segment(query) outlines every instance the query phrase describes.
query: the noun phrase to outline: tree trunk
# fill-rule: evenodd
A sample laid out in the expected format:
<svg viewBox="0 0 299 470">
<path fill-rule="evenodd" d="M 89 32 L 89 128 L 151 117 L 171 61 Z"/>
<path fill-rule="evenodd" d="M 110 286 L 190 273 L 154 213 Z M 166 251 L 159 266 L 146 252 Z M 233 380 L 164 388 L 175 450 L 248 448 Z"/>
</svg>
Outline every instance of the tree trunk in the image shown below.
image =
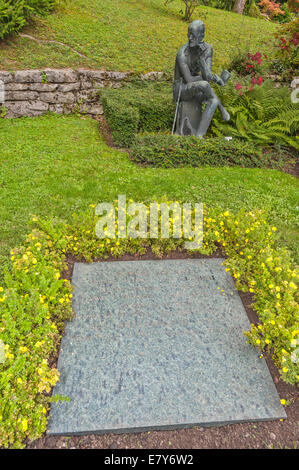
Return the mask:
<svg viewBox="0 0 299 470">
<path fill-rule="evenodd" d="M 235 0 L 235 5 L 234 3 L 233 11 L 239 14 L 243 14 L 243 11 L 245 6 L 246 0 Z"/>
</svg>

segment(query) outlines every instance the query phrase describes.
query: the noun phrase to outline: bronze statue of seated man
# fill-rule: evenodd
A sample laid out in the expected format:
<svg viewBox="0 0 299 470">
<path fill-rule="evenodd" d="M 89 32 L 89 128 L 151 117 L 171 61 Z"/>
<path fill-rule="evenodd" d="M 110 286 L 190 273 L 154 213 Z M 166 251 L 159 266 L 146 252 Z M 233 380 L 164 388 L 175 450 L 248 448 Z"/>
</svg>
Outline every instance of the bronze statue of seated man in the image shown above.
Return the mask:
<svg viewBox="0 0 299 470">
<path fill-rule="evenodd" d="M 212 46 L 203 41 L 205 32 L 205 26 L 202 21 L 196 20 L 189 25 L 188 32 L 188 43 L 182 46 L 178 52 L 176 59 L 173 92 L 174 99 L 177 105 L 174 127 L 176 123 L 176 133 L 180 135 L 194 135 L 201 138 L 206 134 L 216 110 L 218 107 L 224 121 L 228 121 L 230 116 L 211 87 L 209 82 L 214 82 L 220 86 L 224 86 L 230 77 L 230 73 L 224 70 L 220 77 L 212 72 L 212 62 L 213 50 Z M 205 103 L 205 107 L 202 112 L 202 104 Z"/>
</svg>

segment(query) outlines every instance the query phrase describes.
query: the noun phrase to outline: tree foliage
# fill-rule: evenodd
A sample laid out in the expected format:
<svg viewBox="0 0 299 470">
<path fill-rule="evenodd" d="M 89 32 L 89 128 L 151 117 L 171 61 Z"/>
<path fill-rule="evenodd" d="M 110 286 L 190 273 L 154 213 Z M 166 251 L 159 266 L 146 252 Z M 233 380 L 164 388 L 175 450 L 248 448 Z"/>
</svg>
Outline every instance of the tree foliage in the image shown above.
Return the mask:
<svg viewBox="0 0 299 470">
<path fill-rule="evenodd" d="M 200 6 L 201 2 L 201 0 L 181 0 L 182 3 L 183 1 L 184 6 L 182 10 L 180 12 L 182 13 L 183 17 L 184 20 L 189 21 L 190 21 L 193 14 L 196 8 Z M 174 0 L 165 0 L 165 5 L 166 5 Z"/>
<path fill-rule="evenodd" d="M 42 15 L 52 10 L 55 4 L 55 0 L 0 0 L 0 39 L 2 39 L 10 34 L 19 30 L 26 24 L 29 18 L 33 15 L 38 14 Z"/>
</svg>

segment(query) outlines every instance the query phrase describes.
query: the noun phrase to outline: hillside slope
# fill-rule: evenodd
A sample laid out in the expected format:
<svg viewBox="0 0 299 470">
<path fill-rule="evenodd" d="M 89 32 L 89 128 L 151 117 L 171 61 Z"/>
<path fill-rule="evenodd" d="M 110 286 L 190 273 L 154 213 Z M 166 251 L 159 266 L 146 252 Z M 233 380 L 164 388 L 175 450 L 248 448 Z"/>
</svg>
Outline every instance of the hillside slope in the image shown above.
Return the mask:
<svg viewBox="0 0 299 470">
<path fill-rule="evenodd" d="M 181 1 L 177 0 L 166 7 L 163 0 L 61 0 L 55 12 L 44 18 L 37 18 L 21 32 L 42 41 L 39 43 L 27 37 L 16 35 L 5 41 L 0 41 L 0 69 L 11 69 L 49 67 L 90 67 L 124 71 L 131 70 L 138 72 L 156 70 L 171 72 L 177 49 L 187 41 L 187 23 L 182 20 L 179 13 Z M 271 53 L 272 35 L 276 28 L 275 24 L 259 19 L 242 16 L 234 13 L 201 6 L 194 18 L 201 18 L 206 23 L 206 40 L 214 45 L 214 59 L 215 67 L 221 69 L 238 50 L 236 46 L 247 51 Z M 43 41 L 58 41 L 48 43 Z"/>
</svg>

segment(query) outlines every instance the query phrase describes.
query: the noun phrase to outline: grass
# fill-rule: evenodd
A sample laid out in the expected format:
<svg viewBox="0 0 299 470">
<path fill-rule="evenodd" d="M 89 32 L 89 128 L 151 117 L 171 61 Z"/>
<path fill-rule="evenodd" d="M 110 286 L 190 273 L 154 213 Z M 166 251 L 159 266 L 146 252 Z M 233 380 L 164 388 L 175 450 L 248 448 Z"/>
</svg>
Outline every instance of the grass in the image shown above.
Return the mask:
<svg viewBox="0 0 299 470">
<path fill-rule="evenodd" d="M 0 43 L 0 69 L 18 69 L 50 67 L 90 67 L 124 71 L 129 70 L 138 72 L 156 70 L 172 72 L 177 49 L 187 41 L 187 23 L 183 21 L 180 15 L 181 2 L 177 0 L 165 7 L 163 0 L 87 0 L 61 0 L 55 12 L 44 18 L 37 18 L 31 25 L 26 27 L 23 32 L 44 40 L 57 40 L 72 47 L 88 58 L 83 58 L 66 47 L 58 44 L 39 44 L 25 37 L 13 36 Z M 270 55 L 274 32 L 277 26 L 271 22 L 243 16 L 233 13 L 202 6 L 198 11 L 200 19 L 206 23 L 206 40 L 214 45 L 214 58 L 215 70 L 220 70 L 228 64 L 229 60 L 236 52 L 238 48 L 253 52 L 261 51 Z M 197 12 L 194 19 L 199 17 Z"/>
<path fill-rule="evenodd" d="M 47 115 L 39 118 L 26 118 L 15 120 L 1 120 L 0 137 L 1 146 L 0 163 L 1 167 L 0 176 L 0 263 L 4 264 L 10 249 L 20 243 L 28 230 L 27 223 L 31 214 L 43 216 L 55 216 L 70 220 L 72 213 L 85 208 L 91 203 L 114 200 L 119 194 L 126 194 L 128 198 L 146 202 L 165 196 L 169 199 L 204 202 L 211 206 L 215 206 L 236 211 L 243 207 L 250 209 L 257 208 L 267 208 L 271 215 L 271 224 L 276 225 L 281 235 L 282 243 L 288 246 L 299 262 L 298 223 L 298 194 L 299 184 L 296 178 L 276 170 L 261 169 L 229 168 L 184 168 L 172 169 L 140 168 L 130 161 L 126 153 L 108 148 L 99 134 L 97 122 L 90 119 L 70 116 Z"/>
</svg>

